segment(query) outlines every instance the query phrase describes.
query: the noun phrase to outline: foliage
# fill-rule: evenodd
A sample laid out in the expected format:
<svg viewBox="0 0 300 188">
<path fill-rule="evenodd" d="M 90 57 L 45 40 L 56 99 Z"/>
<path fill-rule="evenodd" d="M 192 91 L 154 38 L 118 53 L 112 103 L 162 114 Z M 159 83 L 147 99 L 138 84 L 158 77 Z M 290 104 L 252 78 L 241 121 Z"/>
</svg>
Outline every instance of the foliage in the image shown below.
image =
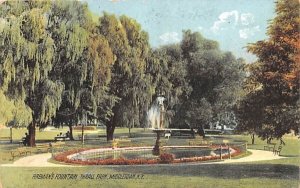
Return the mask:
<svg viewBox="0 0 300 188">
<path fill-rule="evenodd" d="M 22 1 L 11 2 L 6 0 L 1 6 L 1 12 L 4 25 L 0 34 L 0 39 L 1 47 L 0 51 L 3 61 L 1 61 L 2 70 L 1 77 L 1 86 L 8 97 L 14 100 L 26 101 L 25 103 L 32 111 L 32 122 L 29 127 L 30 145 L 35 145 L 35 129 L 36 123 L 41 124 L 46 122 L 53 118 L 56 114 L 56 110 L 59 106 L 61 102 L 61 95 L 63 87 L 60 81 L 54 80 L 48 77 L 49 73 L 53 67 L 54 45 L 54 41 L 49 35 L 46 29 L 47 25 L 47 20 L 45 12 L 48 10 L 49 1 L 36 2 Z"/>
<path fill-rule="evenodd" d="M 134 20 L 125 16 L 120 17 L 119 19 L 113 15 L 105 14 L 99 18 L 98 32 L 106 38 L 113 53 L 116 57 L 116 61 L 112 68 L 112 74 L 109 91 L 110 95 L 116 99 L 114 107 L 112 109 L 110 121 L 107 124 L 107 139 L 112 141 L 115 126 L 127 126 L 129 127 L 140 126 L 140 124 L 145 118 L 147 108 L 151 99 L 151 94 L 149 98 L 147 77 L 145 74 L 145 65 L 147 56 L 149 49 L 148 37 L 146 33 L 142 31 L 140 25 Z"/>
<path fill-rule="evenodd" d="M 299 24 L 300 22 L 298 12 L 300 3 L 296 0 L 289 1 L 285 0 L 278 0 L 276 3 L 276 11 L 277 15 L 270 23 L 268 30 L 269 39 L 257 42 L 248 46 L 248 50 L 258 57 L 258 61 L 251 65 L 249 70 L 248 85 L 254 89 L 247 89 L 250 91 L 239 108 L 240 112 L 241 125 L 240 129 L 245 130 L 252 130 L 264 139 L 273 137 L 280 138 L 292 129 L 297 132 L 300 127 L 299 106 Z M 243 115 L 246 111 L 247 115 Z"/>
<path fill-rule="evenodd" d="M 169 163 L 173 162 L 173 161 L 175 157 L 173 154 L 165 153 L 161 154 L 160 153 L 159 158 L 161 163 Z"/>
<path fill-rule="evenodd" d="M 156 49 L 150 48 L 148 35 L 137 21 L 126 16 L 116 16 L 105 12 L 97 21 L 91 13 L 86 3 L 79 1 L 19 1 L 5 1 L 0 6 L 0 69 L 0 94 L 1 100 L 7 104 L 9 110 L 4 114 L 0 108 L 0 112 L 5 116 L 5 122 L 11 121 L 12 124 L 22 124 L 28 125 L 31 145 L 34 145 L 35 129 L 36 125 L 42 128 L 50 124 L 58 126 L 68 125 L 72 139 L 72 126 L 84 120 L 88 122 L 96 120 L 99 124 L 107 126 L 107 140 L 113 140 L 114 130 L 116 126 L 129 128 L 146 126 L 147 112 L 153 100 L 158 96 L 163 95 L 166 99 L 166 124 L 175 127 L 199 127 L 217 119 L 222 119 L 222 114 L 230 113 L 237 99 L 236 95 L 241 91 L 239 83 L 243 77 L 243 60 L 235 58 L 229 51 L 225 53 L 220 50 L 216 41 L 206 39 L 199 34 L 188 31 L 183 32 L 183 39 L 181 43 L 164 46 Z M 14 111 L 16 103 L 20 108 Z"/>
<path fill-rule="evenodd" d="M 240 84 L 244 77 L 244 71 L 243 73 L 244 64 L 242 59 L 237 59 L 229 52 L 223 52 L 220 50 L 216 41 L 209 40 L 202 37 L 200 33 L 197 32 L 193 33 L 189 30 L 183 32 L 183 39 L 181 42 L 182 55 L 187 63 L 187 81 L 192 89 L 192 90 L 188 97 L 180 107 L 179 113 L 177 113 L 176 124 L 181 127 L 200 127 L 207 126 L 210 121 L 220 121 L 223 114 L 231 112 L 239 97 L 241 88 Z"/>
</svg>

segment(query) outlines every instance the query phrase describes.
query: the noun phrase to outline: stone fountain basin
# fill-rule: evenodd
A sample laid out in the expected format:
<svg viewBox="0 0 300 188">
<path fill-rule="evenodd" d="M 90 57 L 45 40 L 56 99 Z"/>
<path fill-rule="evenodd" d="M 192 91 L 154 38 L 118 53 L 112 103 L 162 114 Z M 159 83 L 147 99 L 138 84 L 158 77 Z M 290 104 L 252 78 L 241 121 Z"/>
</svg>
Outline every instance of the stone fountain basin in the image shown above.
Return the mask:
<svg viewBox="0 0 300 188">
<path fill-rule="evenodd" d="M 92 149 L 80 152 L 73 154 L 67 156 L 68 159 L 73 160 L 79 160 L 86 161 L 96 159 L 106 159 L 111 158 L 116 159 L 121 156 L 125 158 L 132 159 L 139 159 L 137 158 L 146 159 L 156 159 L 160 157 L 152 154 L 153 147 L 125 147 L 123 148 L 106 148 Z M 162 153 L 169 153 L 174 154 L 176 159 L 187 158 L 199 157 L 212 156 L 220 155 L 220 151 L 218 149 L 207 146 L 162 146 Z M 224 148 L 222 151 L 222 155 L 228 154 L 228 148 Z M 236 151 L 230 147 L 230 153 L 232 154 Z"/>
</svg>

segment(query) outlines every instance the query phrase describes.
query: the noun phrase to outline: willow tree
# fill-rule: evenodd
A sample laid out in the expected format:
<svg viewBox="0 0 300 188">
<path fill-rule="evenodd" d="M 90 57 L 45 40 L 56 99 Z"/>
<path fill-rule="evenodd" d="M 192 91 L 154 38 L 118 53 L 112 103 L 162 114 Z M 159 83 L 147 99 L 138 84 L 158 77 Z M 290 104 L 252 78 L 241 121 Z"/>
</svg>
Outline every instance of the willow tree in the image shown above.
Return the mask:
<svg viewBox="0 0 300 188">
<path fill-rule="evenodd" d="M 77 1 L 58 1 L 53 3 L 49 16 L 49 28 L 52 37 L 55 41 L 56 47 L 56 51 L 54 61 L 54 67 L 51 76 L 56 79 L 61 79 L 65 85 L 65 89 L 63 93 L 63 102 L 54 121 L 57 123 L 65 123 L 69 126 L 71 138 L 73 140 L 72 126 L 78 123 L 78 121 L 84 119 L 83 117 L 87 114 L 89 120 L 98 118 L 101 122 L 107 120 L 111 105 L 105 104 L 109 98 L 107 93 L 111 75 L 110 70 L 115 58 L 105 37 L 98 33 L 96 29 L 96 23 L 92 20 L 92 16 L 87 5 Z"/>
<path fill-rule="evenodd" d="M 5 68 L 5 77 L 2 85 L 7 86 L 5 91 L 7 95 L 14 99 L 24 100 L 26 105 L 32 110 L 32 121 L 28 127 L 30 139 L 29 143 L 30 147 L 35 145 L 35 132 L 36 126 L 49 121 L 56 113 L 56 109 L 60 106 L 61 100 L 61 94 L 63 90 L 63 86 L 60 82 L 51 80 L 48 73 L 52 70 L 54 51 L 55 45 L 47 30 L 47 21 L 46 12 L 49 7 L 49 1 L 6 1 L 0 5 L 1 11 L 1 16 L 4 23 L 3 29 L 0 35 L 1 45 L 1 56 L 3 60 L 1 62 Z"/>
<path fill-rule="evenodd" d="M 127 72 L 125 77 L 127 81 L 124 85 L 125 89 L 126 87 L 123 103 L 124 110 L 123 121 L 125 125 L 129 128 L 129 135 L 131 127 L 140 127 L 145 126 L 145 121 L 148 108 L 152 99 L 152 94 L 150 88 L 148 75 L 146 73 L 146 67 L 147 59 L 149 55 L 150 46 L 148 40 L 148 34 L 141 29 L 141 25 L 131 18 L 125 16 L 121 16 L 120 21 L 125 30 L 129 46 L 129 52 L 128 63 L 129 69 Z"/>
<path fill-rule="evenodd" d="M 87 58 L 85 54 L 87 50 L 89 43 L 90 28 L 92 27 L 92 20 L 87 5 L 77 1 L 54 1 L 52 4 L 48 17 L 48 28 L 56 46 L 55 51 L 55 55 L 53 58 L 53 68 L 50 75 L 53 79 L 62 81 L 65 86 L 62 97 L 63 101 L 54 120 L 54 124 L 67 124 L 70 130 L 70 138 L 73 139 L 73 135 L 72 126 L 77 124 L 79 120 L 83 118 L 85 111 L 87 111 L 86 106 L 82 106 L 83 102 L 82 103 L 83 96 L 90 96 L 90 91 L 87 90 L 84 85 L 87 79 L 88 71 L 88 67 Z"/>
<path fill-rule="evenodd" d="M 147 89 L 145 73 L 145 61 L 147 57 L 149 47 L 147 34 L 141 30 L 141 26 L 134 20 L 123 16 L 119 19 L 112 15 L 106 13 L 100 18 L 99 28 L 98 26 L 99 33 L 103 35 L 108 41 L 113 53 L 116 57 L 116 61 L 112 68 L 112 77 L 110 85 L 110 92 L 118 101 L 112 109 L 112 115 L 111 119 L 107 125 L 107 140 L 112 140 L 115 127 L 118 126 L 128 125 L 129 127 L 140 124 L 144 110 L 145 112 L 144 106 L 147 106 L 146 91 Z"/>
<path fill-rule="evenodd" d="M 114 96 L 109 95 L 109 86 L 111 79 L 111 70 L 112 66 L 115 61 L 115 57 L 107 41 L 104 36 L 99 34 L 95 33 L 90 35 L 89 41 L 89 45 L 87 51 L 88 72 L 89 72 L 87 80 L 88 85 L 87 85 L 91 93 L 91 97 L 90 104 L 94 112 L 95 117 L 101 124 L 105 124 L 109 122 L 110 118 L 111 118 L 112 108 L 116 102 Z"/>
</svg>

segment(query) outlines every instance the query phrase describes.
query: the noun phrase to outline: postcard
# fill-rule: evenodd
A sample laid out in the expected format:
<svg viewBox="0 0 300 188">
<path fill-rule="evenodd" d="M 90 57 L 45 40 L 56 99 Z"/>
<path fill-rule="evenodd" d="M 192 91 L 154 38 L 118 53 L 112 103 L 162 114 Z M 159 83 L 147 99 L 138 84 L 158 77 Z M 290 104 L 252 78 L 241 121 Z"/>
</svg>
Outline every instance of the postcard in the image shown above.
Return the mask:
<svg viewBox="0 0 300 188">
<path fill-rule="evenodd" d="M 126 188 L 139 187 L 202 187 L 229 188 L 247 187 L 252 188 L 299 187 L 300 157 L 300 102 L 299 15 L 300 1 L 295 0 L 86 0 L 0 0 L 0 188 L 68 187 L 122 187 Z"/>
</svg>

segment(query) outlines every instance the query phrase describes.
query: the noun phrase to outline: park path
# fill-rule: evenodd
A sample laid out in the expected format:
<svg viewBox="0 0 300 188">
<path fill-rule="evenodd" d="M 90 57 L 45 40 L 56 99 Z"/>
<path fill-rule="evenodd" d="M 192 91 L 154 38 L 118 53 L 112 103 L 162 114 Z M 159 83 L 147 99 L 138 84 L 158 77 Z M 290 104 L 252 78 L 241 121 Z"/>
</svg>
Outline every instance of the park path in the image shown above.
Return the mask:
<svg viewBox="0 0 300 188">
<path fill-rule="evenodd" d="M 56 164 L 48 162 L 48 161 L 51 157 L 51 153 L 43 153 L 45 154 L 40 154 L 29 156 L 16 160 L 14 163 L 10 164 L 2 164 L 1 166 L 19 167 L 67 167 L 65 166 L 73 167 L 70 165 L 66 165 Z"/>
<path fill-rule="evenodd" d="M 223 163 L 221 164 L 228 163 L 235 163 L 250 162 L 263 161 L 268 160 L 272 160 L 285 158 L 287 157 L 277 156 L 279 155 L 274 155 L 273 152 L 269 151 L 260 150 L 256 150 L 248 149 L 252 154 L 248 156 L 242 158 L 236 159 L 228 159 L 223 161 L 217 162 L 213 162 L 216 163 Z"/>
<path fill-rule="evenodd" d="M 47 161 L 51 158 L 51 153 L 45 153 L 47 154 L 42 154 L 34 155 L 22 158 L 16 161 L 12 164 L 3 164 L 0 166 L 21 167 L 81 167 L 79 166 L 55 164 Z M 248 149 L 252 154 L 246 157 L 241 158 L 237 159 L 227 159 L 223 161 L 215 162 L 196 163 L 192 163 L 193 165 L 198 164 L 198 165 L 203 164 L 217 164 L 236 163 L 251 162 L 269 160 L 273 160 L 277 159 L 286 158 L 287 157 L 277 156 L 279 155 L 274 155 L 273 152 L 260 150 L 256 150 Z M 179 165 L 185 165 L 191 163 L 182 163 Z"/>
</svg>

